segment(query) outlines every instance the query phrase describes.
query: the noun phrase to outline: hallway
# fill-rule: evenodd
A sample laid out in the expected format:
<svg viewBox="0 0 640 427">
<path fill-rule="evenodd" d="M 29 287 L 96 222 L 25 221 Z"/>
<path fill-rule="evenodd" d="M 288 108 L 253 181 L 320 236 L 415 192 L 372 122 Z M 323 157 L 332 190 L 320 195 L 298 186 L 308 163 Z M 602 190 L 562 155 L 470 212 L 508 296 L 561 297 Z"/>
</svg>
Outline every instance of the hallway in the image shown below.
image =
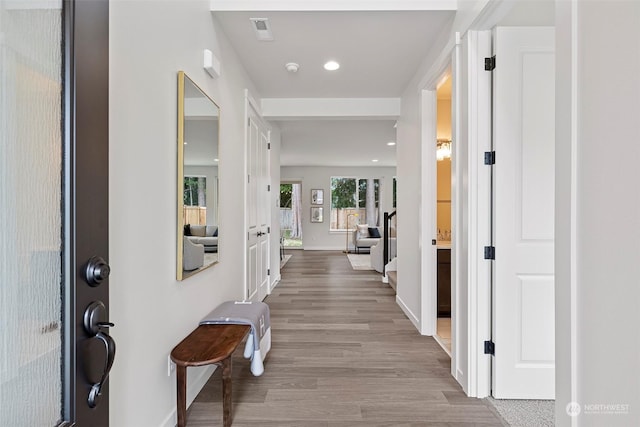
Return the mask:
<svg viewBox="0 0 640 427">
<path fill-rule="evenodd" d="M 344 253 L 324 251 L 292 251 L 293 255 L 282 271 L 282 280 L 266 300 L 271 310 L 272 348 L 265 362 L 265 372 L 262 377 L 253 377 L 239 350 L 234 358 L 233 389 L 234 407 L 234 426 L 312 427 L 365 426 L 499 426 L 506 425 L 485 400 L 467 398 L 450 374 L 450 359 L 432 338 L 420 336 L 396 304 L 394 290 L 381 282 L 378 274 L 372 271 L 353 271 Z M 221 381 L 219 369 L 209 381 L 190 408 L 188 426 L 217 426 L 222 424 Z"/>
</svg>

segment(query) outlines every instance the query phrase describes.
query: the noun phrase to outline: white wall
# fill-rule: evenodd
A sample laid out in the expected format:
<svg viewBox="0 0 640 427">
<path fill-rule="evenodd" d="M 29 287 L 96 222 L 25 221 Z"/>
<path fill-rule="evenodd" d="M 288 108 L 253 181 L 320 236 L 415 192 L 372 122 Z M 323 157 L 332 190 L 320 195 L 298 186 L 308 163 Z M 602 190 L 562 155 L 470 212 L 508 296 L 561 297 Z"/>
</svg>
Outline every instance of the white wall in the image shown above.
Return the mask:
<svg viewBox="0 0 640 427">
<path fill-rule="evenodd" d="M 638 116 L 640 103 L 640 3 L 599 1 L 583 2 L 557 1 L 557 28 L 556 119 L 557 123 L 556 178 L 556 356 L 557 363 L 556 418 L 557 426 L 640 426 L 640 328 L 640 286 L 640 193 L 637 187 L 640 180 L 640 123 Z M 581 404 L 581 411 L 577 419 L 567 416 L 566 407 L 569 402 Z M 617 405 L 609 415 L 596 405 Z"/>
<path fill-rule="evenodd" d="M 398 219 L 397 232 L 398 268 L 397 300 L 399 304 L 416 327 L 420 330 L 421 312 L 421 250 L 420 233 L 422 229 L 421 220 L 421 204 L 422 196 L 421 173 L 422 169 L 421 160 L 422 151 L 420 118 L 421 100 L 418 89 L 413 87 L 404 94 L 402 101 L 401 116 L 398 121 L 396 153 L 397 161 L 397 197 Z"/>
<path fill-rule="evenodd" d="M 307 166 L 305 167 L 281 167 L 281 181 L 293 180 L 302 182 L 303 243 L 305 250 L 341 250 L 345 248 L 346 240 L 344 232 L 330 232 L 330 208 L 331 204 L 330 189 L 331 176 L 366 178 L 380 178 L 381 192 L 381 212 L 392 212 L 392 192 L 393 178 L 396 172 L 396 168 L 384 167 L 323 167 Z M 324 223 L 310 223 L 310 205 L 311 189 L 324 189 Z M 351 235 L 348 240 L 351 242 Z"/>
<path fill-rule="evenodd" d="M 198 321 L 218 304 L 226 300 L 242 298 L 243 257 L 244 240 L 243 192 L 244 187 L 244 89 L 248 87 L 255 96 L 256 92 L 217 23 L 210 13 L 208 0 L 147 2 L 117 0 L 110 3 L 110 208 L 111 319 L 116 325 L 112 332 L 119 347 L 110 380 L 111 425 L 119 427 L 173 426 L 175 419 L 175 374 L 167 377 L 167 358 L 172 348 L 197 326 Z M 183 70 L 221 107 L 220 160 L 220 226 L 222 230 L 219 264 L 182 282 L 176 282 L 176 200 L 177 70 Z M 221 60 L 222 74 L 218 80 L 211 79 L 202 68 L 202 55 L 205 48 L 211 49 Z M 212 369 L 189 369 L 190 399 L 196 394 L 199 376 L 200 386 Z"/>
</svg>

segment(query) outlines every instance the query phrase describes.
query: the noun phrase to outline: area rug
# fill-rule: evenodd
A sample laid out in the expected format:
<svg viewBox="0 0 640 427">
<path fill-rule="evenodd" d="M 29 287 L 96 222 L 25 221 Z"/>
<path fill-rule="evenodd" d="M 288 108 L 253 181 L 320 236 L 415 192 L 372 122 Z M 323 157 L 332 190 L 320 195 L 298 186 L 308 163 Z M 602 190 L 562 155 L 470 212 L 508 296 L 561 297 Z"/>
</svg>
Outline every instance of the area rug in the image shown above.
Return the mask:
<svg viewBox="0 0 640 427">
<path fill-rule="evenodd" d="M 292 256 L 293 255 L 288 254 L 286 255 L 284 255 L 283 259 L 282 259 L 280 264 L 280 268 L 284 267 L 284 266 L 289 260 Z"/>
<path fill-rule="evenodd" d="M 374 270 L 371 266 L 370 259 L 370 254 L 347 254 L 347 256 L 351 265 L 354 270 Z"/>
<path fill-rule="evenodd" d="M 486 400 L 491 404 L 510 426 L 519 427 L 535 426 L 538 427 L 554 427 L 555 405 L 555 401 L 551 400 L 511 400 L 495 399 L 490 397 Z"/>
</svg>

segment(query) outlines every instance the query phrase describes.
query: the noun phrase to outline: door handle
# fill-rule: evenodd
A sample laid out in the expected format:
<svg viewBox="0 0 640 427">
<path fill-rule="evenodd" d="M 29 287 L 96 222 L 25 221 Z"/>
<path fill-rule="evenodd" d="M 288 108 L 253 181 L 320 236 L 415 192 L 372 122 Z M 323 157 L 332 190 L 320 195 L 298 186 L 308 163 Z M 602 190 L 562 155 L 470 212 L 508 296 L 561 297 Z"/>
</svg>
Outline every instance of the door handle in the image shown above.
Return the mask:
<svg viewBox="0 0 640 427">
<path fill-rule="evenodd" d="M 99 340 L 104 344 L 104 348 L 106 355 L 102 374 L 99 382 L 92 384 L 87 401 L 89 408 L 95 408 L 98 404 L 101 397 L 101 390 L 108 377 L 115 358 L 116 347 L 115 342 L 112 337 L 104 332 L 103 329 L 113 327 L 114 324 L 105 320 L 107 314 L 105 305 L 100 301 L 93 301 L 86 309 L 84 315 L 84 327 L 89 336 Z"/>
<path fill-rule="evenodd" d="M 103 385 L 107 379 L 113 364 L 115 357 L 116 347 L 115 342 L 112 337 L 106 334 L 100 330 L 94 337 L 103 342 L 105 347 L 106 357 L 104 368 L 100 381 L 92 385 L 87 401 L 89 408 L 95 408 L 99 403 L 101 396 L 101 390 Z M 114 325 L 111 323 L 107 324 L 105 321 L 105 327 Z"/>
<path fill-rule="evenodd" d="M 262 236 L 263 235 L 267 233 L 259 232 L 255 235 L 258 237 Z"/>
</svg>

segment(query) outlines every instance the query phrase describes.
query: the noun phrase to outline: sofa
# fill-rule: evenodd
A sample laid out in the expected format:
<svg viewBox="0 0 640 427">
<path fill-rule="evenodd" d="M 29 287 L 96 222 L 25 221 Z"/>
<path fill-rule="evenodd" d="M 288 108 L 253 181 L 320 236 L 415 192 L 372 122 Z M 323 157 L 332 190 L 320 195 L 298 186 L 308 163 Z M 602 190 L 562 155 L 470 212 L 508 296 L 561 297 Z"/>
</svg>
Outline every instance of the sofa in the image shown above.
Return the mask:
<svg viewBox="0 0 640 427">
<path fill-rule="evenodd" d="M 361 248 L 369 249 L 380 241 L 381 237 L 381 233 L 379 227 L 375 226 L 371 227 L 366 224 L 358 224 L 353 232 L 352 237 L 352 242 L 356 252 L 358 254 Z"/>
<path fill-rule="evenodd" d="M 184 236 L 193 243 L 203 245 L 206 252 L 217 252 L 218 248 L 218 227 L 215 225 L 196 225 L 186 224 L 184 227 Z"/>
</svg>

